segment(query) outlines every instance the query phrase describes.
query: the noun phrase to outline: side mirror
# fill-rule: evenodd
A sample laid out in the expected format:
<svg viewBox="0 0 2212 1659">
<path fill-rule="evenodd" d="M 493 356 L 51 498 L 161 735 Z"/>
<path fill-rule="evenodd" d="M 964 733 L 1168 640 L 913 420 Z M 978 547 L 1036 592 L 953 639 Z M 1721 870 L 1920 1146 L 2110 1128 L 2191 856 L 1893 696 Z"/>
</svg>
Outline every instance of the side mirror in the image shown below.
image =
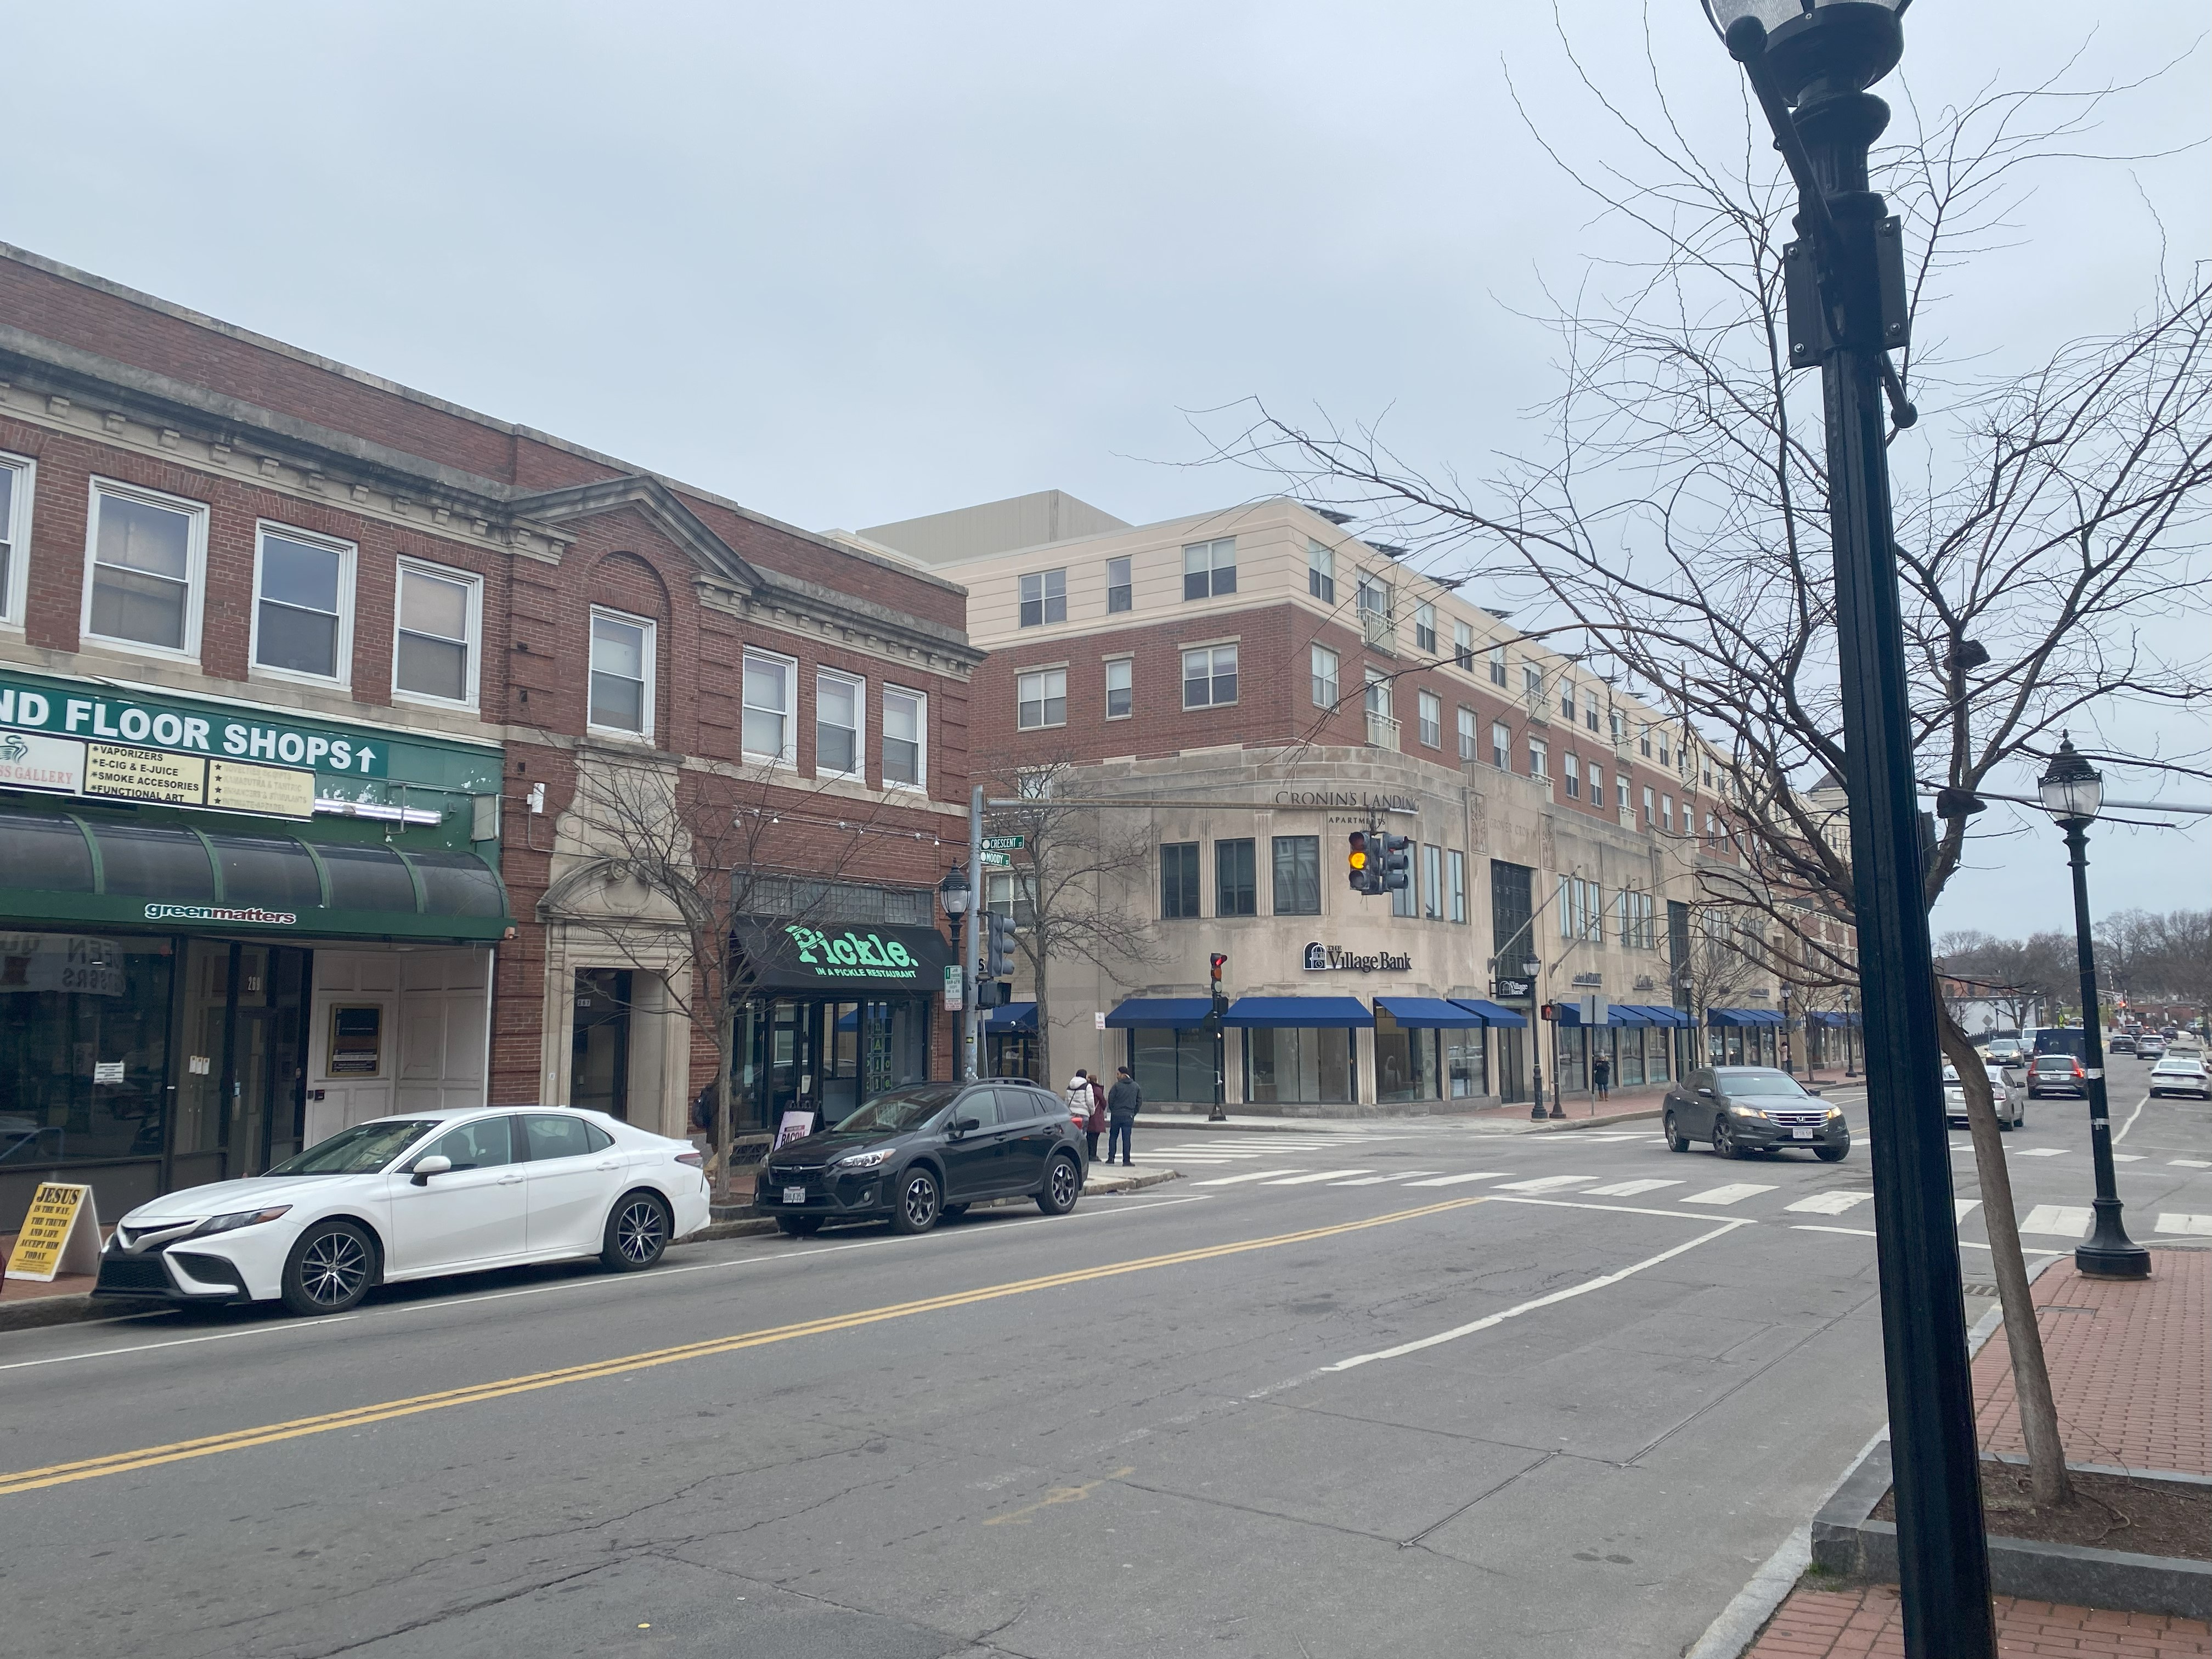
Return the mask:
<svg viewBox="0 0 2212 1659">
<path fill-rule="evenodd" d="M 1714 1097 L 1715 1091 L 1711 1087 L 1699 1085 L 1695 1091 L 1699 1095 L 1709 1097 Z"/>
<path fill-rule="evenodd" d="M 450 1172 L 453 1167 L 451 1159 L 442 1155 L 431 1155 L 417 1160 L 411 1169 L 412 1184 L 419 1187 L 427 1185 L 430 1176 Z"/>
<path fill-rule="evenodd" d="M 1822 1088 L 1805 1085 L 1805 1092 L 1816 1097 L 1821 1096 L 1823 1092 Z"/>
<path fill-rule="evenodd" d="M 973 1117 L 963 1117 L 956 1120 L 951 1126 L 951 1133 L 956 1136 L 961 1136 L 980 1128 L 980 1121 Z"/>
</svg>

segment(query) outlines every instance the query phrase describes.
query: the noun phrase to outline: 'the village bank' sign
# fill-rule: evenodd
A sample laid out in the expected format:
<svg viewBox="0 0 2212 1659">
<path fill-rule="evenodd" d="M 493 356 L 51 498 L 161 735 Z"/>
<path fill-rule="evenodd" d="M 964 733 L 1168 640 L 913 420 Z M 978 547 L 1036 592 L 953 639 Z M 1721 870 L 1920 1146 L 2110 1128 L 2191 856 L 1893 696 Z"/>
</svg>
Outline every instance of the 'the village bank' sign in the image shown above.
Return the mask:
<svg viewBox="0 0 2212 1659">
<path fill-rule="evenodd" d="M 1410 954 L 1395 954 L 1385 951 L 1365 956 L 1345 951 L 1340 947 L 1312 942 L 1304 948 L 1304 968 L 1308 971 L 1410 972 L 1412 968 Z"/>
</svg>

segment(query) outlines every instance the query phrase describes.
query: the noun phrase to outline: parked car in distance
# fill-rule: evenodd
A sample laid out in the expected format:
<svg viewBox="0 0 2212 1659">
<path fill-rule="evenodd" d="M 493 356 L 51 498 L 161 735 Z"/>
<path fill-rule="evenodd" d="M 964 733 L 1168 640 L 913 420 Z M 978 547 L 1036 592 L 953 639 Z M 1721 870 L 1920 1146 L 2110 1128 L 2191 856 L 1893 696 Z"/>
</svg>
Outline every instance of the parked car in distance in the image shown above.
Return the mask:
<svg viewBox="0 0 2212 1659">
<path fill-rule="evenodd" d="M 1992 1063 L 1985 1067 L 2000 1130 L 2025 1127 L 2027 1073 L 2019 1066 L 2008 1067 Z M 1965 1091 L 1955 1066 L 1947 1064 L 1943 1070 L 1946 1125 L 1966 1126 L 1968 1120 Z"/>
<path fill-rule="evenodd" d="M 2164 1057 L 2154 1066 L 2150 1075 L 2148 1092 L 2153 1097 L 2187 1094 L 2212 1100 L 2212 1092 L 2208 1092 L 2208 1071 L 2202 1059 L 2197 1054 L 2177 1053 Z"/>
<path fill-rule="evenodd" d="M 670 1242 L 707 1224 L 710 1201 L 701 1154 L 690 1143 L 651 1133 L 600 1113 L 545 1107 L 421 1111 L 357 1123 L 254 1177 L 179 1189 L 123 1215 L 103 1254 L 94 1296 L 212 1303 L 281 1299 L 296 1315 L 332 1314 L 355 1306 L 374 1285 L 527 1263 L 596 1257 L 617 1272 L 654 1266 Z"/>
<path fill-rule="evenodd" d="M 1064 1215 L 1073 1208 L 1084 1184 L 1084 1141 L 1064 1098 L 1023 1081 L 1002 1079 L 986 1083 L 915 1085 L 879 1096 L 830 1130 L 788 1143 L 774 1152 L 758 1176 L 755 1207 L 775 1218 L 781 1231 L 797 1237 L 814 1233 L 827 1221 L 888 1219 L 897 1232 L 920 1234 L 983 1199 L 1030 1196 L 1047 1216 Z"/>
<path fill-rule="evenodd" d="M 2137 1038 L 2124 1032 L 2112 1034 L 2106 1044 L 2108 1052 L 2113 1054 L 2135 1054 L 2137 1050 Z"/>
<path fill-rule="evenodd" d="M 2080 1060 L 2071 1054 L 2045 1053 L 2036 1055 L 2027 1076 L 2027 1093 L 2029 1099 L 2050 1097 L 2056 1096 L 2087 1098 L 2087 1077 Z"/>
<path fill-rule="evenodd" d="M 2167 1045 L 2162 1037 L 2153 1035 L 2147 1035 L 2137 1039 L 2135 1051 L 2139 1058 L 2155 1060 L 2164 1056 L 2167 1051 Z"/>
<path fill-rule="evenodd" d="M 1851 1146 L 1848 1125 L 1840 1109 L 1826 1103 L 1778 1068 L 1721 1066 L 1694 1069 L 1668 1090 L 1662 1105 L 1663 1128 L 1669 1148 L 1686 1153 L 1695 1141 L 1709 1141 L 1718 1156 L 1738 1158 L 1753 1152 L 1796 1149 L 1813 1152 L 1822 1162 L 1841 1161 Z"/>
</svg>

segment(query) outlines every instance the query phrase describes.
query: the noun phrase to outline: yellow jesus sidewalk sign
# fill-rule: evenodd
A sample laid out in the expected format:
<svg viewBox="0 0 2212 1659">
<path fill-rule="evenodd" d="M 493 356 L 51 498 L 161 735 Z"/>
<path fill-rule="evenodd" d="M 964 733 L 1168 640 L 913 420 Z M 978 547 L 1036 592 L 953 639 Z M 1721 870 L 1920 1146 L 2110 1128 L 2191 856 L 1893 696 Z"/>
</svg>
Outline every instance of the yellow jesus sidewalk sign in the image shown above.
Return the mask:
<svg viewBox="0 0 2212 1659">
<path fill-rule="evenodd" d="M 95 1275 L 99 1271 L 101 1244 L 92 1187 L 46 1182 L 39 1188 L 23 1222 L 4 1277 L 50 1282 L 61 1273 Z"/>
</svg>

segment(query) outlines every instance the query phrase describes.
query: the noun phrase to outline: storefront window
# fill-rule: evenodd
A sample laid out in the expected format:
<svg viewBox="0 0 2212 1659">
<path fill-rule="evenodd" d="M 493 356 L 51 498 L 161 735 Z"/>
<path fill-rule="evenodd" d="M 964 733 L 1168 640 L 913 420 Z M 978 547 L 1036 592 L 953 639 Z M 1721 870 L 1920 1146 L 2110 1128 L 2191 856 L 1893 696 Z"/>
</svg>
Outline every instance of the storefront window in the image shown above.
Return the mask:
<svg viewBox="0 0 2212 1659">
<path fill-rule="evenodd" d="M 1213 1092 L 1213 1049 L 1211 1036 L 1199 1029 L 1137 1028 L 1131 1030 L 1131 1067 L 1142 1097 L 1146 1102 L 1211 1103 Z"/>
<path fill-rule="evenodd" d="M 173 947 L 168 939 L 124 939 L 59 933 L 0 933 L 0 1168 L 86 1160 L 160 1156 L 164 1150 Z"/>
<path fill-rule="evenodd" d="M 1580 1091 L 1587 1086 L 1586 1048 L 1587 1031 L 1577 1025 L 1557 1030 L 1555 1047 L 1558 1087 L 1563 1091 Z"/>
<path fill-rule="evenodd" d="M 1622 1030 L 1619 1036 L 1614 1079 L 1615 1085 L 1620 1087 L 1640 1086 L 1644 1081 L 1644 1051 L 1648 1033 L 1643 1027 Z"/>
<path fill-rule="evenodd" d="M 1374 1045 L 1377 1103 L 1389 1104 L 1439 1099 L 1438 1034 L 1435 1030 L 1402 1028 L 1387 1009 L 1378 1006 L 1375 1012 Z"/>
<path fill-rule="evenodd" d="M 1483 1028 L 1443 1029 L 1439 1034 L 1443 1053 L 1450 1099 L 1465 1099 L 1489 1093 L 1485 1036 Z"/>
<path fill-rule="evenodd" d="M 1353 1032 L 1340 1028 L 1254 1028 L 1245 1030 L 1246 1099 L 1254 1104 L 1346 1103 L 1353 1100 Z"/>
<path fill-rule="evenodd" d="M 1669 1081 L 1672 1071 L 1671 1061 L 1675 1028 L 1656 1028 L 1646 1033 L 1646 1083 L 1659 1084 Z"/>
</svg>

